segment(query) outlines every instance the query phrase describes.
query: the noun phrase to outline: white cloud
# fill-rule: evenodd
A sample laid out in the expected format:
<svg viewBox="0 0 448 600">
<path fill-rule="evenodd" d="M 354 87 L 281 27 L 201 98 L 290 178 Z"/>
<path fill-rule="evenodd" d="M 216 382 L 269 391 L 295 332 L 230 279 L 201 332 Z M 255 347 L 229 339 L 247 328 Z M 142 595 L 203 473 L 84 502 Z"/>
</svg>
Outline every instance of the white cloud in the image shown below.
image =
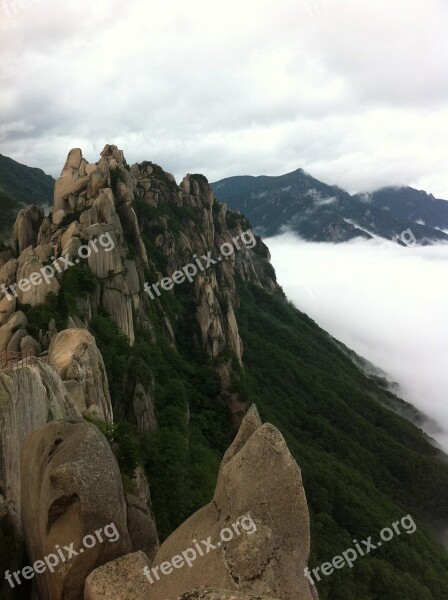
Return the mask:
<svg viewBox="0 0 448 600">
<path fill-rule="evenodd" d="M 203 172 L 212 180 L 235 174 L 280 174 L 301 167 L 317 177 L 353 191 L 368 190 L 387 184 L 410 184 L 448 198 L 445 167 L 448 138 L 447 80 L 448 40 L 445 34 L 448 6 L 444 0 L 399 0 L 395 2 L 355 0 L 253 0 L 212 3 L 201 0 L 173 0 L 164 4 L 135 0 L 58 1 L 54 0 L 4 0 L 8 5 L 23 6 L 13 17 L 0 19 L 2 66 L 0 74 L 0 109 L 2 117 L 2 153 L 58 175 L 70 147 L 81 146 L 90 159 L 95 159 L 106 142 L 122 146 L 129 161 L 152 159 L 180 178 L 186 172 Z M 17 131 L 13 123 L 25 124 Z"/>
<path fill-rule="evenodd" d="M 403 247 L 384 241 L 355 241 L 338 245 L 305 242 L 289 234 L 266 240 L 279 281 L 289 298 L 324 329 L 387 373 L 391 380 L 400 383 L 402 397 L 431 417 L 439 424 L 443 431 L 431 432 L 448 451 L 448 369 L 448 281 L 446 275 L 448 259 L 448 245 Z"/>
</svg>

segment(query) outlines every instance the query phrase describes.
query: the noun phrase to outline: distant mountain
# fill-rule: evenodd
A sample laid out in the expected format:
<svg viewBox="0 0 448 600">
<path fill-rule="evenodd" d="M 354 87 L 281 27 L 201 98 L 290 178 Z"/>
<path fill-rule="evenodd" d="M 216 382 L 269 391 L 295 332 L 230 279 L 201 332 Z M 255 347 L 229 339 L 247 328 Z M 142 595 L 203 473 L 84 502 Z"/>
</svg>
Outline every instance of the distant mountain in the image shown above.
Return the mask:
<svg viewBox="0 0 448 600">
<path fill-rule="evenodd" d="M 29 204 L 47 205 L 51 206 L 53 202 L 53 193 L 55 180 L 49 175 L 45 174 L 43 170 L 26 166 L 0 154 L 0 245 L 7 243 L 11 236 L 13 224 L 20 209 Z"/>
<path fill-rule="evenodd" d="M 346 241 L 358 237 L 367 238 L 379 237 L 390 239 L 400 235 L 409 228 L 420 243 L 443 241 L 448 242 L 448 235 L 442 231 L 446 222 L 445 218 L 437 219 L 436 212 L 432 210 L 433 218 L 431 223 L 438 223 L 439 230 L 425 221 L 432 205 L 431 196 L 427 196 L 428 205 L 425 213 L 425 198 L 414 199 L 414 204 L 419 206 L 419 211 L 404 208 L 407 204 L 407 200 L 400 200 L 401 209 L 392 210 L 394 203 L 394 194 L 389 193 L 388 198 L 363 195 L 352 196 L 338 186 L 330 186 L 314 178 L 300 169 L 291 173 L 276 177 L 266 176 L 240 176 L 227 178 L 211 184 L 215 193 L 220 200 L 227 203 L 231 209 L 240 211 L 246 215 L 261 235 L 272 236 L 289 228 L 307 240 L 339 242 Z M 412 217 L 414 212 L 418 212 L 419 217 L 425 224 Z M 440 201 L 433 199 L 435 203 Z"/>
<path fill-rule="evenodd" d="M 19 163 L 10 158 L 0 154 L 0 190 L 12 198 L 24 204 L 45 204 L 52 205 L 53 201 L 53 193 L 55 180 L 49 175 L 45 174 L 43 170 L 27 166 Z"/>
<path fill-rule="evenodd" d="M 354 197 L 366 199 L 375 207 L 389 211 L 398 217 L 403 218 L 415 222 L 420 222 L 430 227 L 444 230 L 448 230 L 448 201 L 440 199 L 436 199 L 433 195 L 410 187 L 386 187 L 367 195 L 358 195 Z"/>
<path fill-rule="evenodd" d="M 17 214 L 21 207 L 19 202 L 1 191 L 0 192 L 0 246 L 4 244 L 9 240 Z"/>
</svg>

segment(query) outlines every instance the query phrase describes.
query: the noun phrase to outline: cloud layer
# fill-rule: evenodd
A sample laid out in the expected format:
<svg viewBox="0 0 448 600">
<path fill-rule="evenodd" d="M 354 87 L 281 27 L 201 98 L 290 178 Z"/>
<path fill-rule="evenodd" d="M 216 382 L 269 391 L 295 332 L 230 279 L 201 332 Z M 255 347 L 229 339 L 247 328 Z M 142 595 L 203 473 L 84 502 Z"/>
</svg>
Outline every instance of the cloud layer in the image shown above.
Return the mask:
<svg viewBox="0 0 448 600">
<path fill-rule="evenodd" d="M 130 162 L 150 158 L 180 177 L 187 172 L 203 172 L 211 181 L 235 174 L 280 174 L 301 167 L 317 177 L 353 191 L 368 190 L 387 184 L 410 184 L 448 199 L 448 185 L 445 175 L 448 123 L 447 94 L 448 40 L 445 31 L 448 20 L 448 5 L 445 0 L 364 0 L 253 0 L 212 3 L 201 0 L 149 3 L 145 0 L 58 1 L 54 0 L 4 0 L 1 6 L 0 28 L 2 61 L 0 76 L 0 152 L 58 176 L 70 147 L 81 146 L 89 160 L 95 160 L 106 142 L 121 146 Z"/>
<path fill-rule="evenodd" d="M 387 373 L 390 379 L 400 384 L 400 395 L 436 421 L 442 430 L 430 432 L 448 451 L 448 280 L 447 276 L 448 245 L 421 247 L 402 247 L 391 242 L 377 241 L 356 241 L 337 245 L 304 242 L 290 233 L 265 240 L 272 254 L 272 261 L 284 291 L 300 310 L 304 311 L 328 332 Z"/>
</svg>

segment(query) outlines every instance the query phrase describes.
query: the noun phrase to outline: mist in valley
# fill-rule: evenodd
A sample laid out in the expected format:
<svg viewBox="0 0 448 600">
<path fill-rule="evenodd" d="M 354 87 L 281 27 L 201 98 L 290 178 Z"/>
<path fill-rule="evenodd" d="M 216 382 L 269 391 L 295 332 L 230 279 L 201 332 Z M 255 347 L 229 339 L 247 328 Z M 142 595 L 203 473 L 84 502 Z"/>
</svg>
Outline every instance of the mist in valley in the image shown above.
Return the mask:
<svg viewBox="0 0 448 600">
<path fill-rule="evenodd" d="M 388 379 L 399 384 L 395 392 L 431 418 L 425 425 L 425 429 L 448 452 L 448 245 L 426 246 L 403 246 L 383 240 L 359 241 L 337 244 L 307 242 L 289 233 L 265 240 L 271 252 L 278 279 L 289 299 L 300 309 L 316 321 L 320 326 L 357 353 L 384 371 Z"/>
</svg>

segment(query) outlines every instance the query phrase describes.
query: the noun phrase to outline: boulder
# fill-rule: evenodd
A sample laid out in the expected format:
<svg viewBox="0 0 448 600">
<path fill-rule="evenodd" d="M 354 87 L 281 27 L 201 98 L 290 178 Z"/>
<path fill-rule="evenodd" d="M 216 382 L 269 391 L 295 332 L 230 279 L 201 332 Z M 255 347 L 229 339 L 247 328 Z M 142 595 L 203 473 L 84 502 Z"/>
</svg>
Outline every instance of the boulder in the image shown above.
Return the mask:
<svg viewBox="0 0 448 600">
<path fill-rule="evenodd" d="M 14 370 L 8 370 L 0 371 L 0 489 L 16 514 L 20 516 L 20 452 L 22 444 L 27 435 L 52 419 L 58 419 L 75 416 L 77 413 L 66 397 L 62 384 L 53 369 L 38 360 L 35 366 Z"/>
<path fill-rule="evenodd" d="M 120 329 L 129 339 L 131 346 L 134 342 L 135 338 L 132 300 L 124 278 L 121 274 L 103 282 L 102 305 L 104 309 L 116 323 Z"/>
<path fill-rule="evenodd" d="M 92 572 L 87 578 L 84 593 L 84 600 L 147 600 L 151 599 L 151 586 L 148 580 L 144 577 L 143 572 L 144 567 L 149 568 L 150 564 L 146 555 L 142 551 L 129 554 L 108 563 Z"/>
<path fill-rule="evenodd" d="M 130 537 L 133 552 L 144 551 L 147 556 L 151 563 L 159 548 L 159 542 L 154 517 L 151 511 L 151 500 L 149 486 L 142 467 L 137 467 L 133 481 L 133 491 L 125 494 L 125 498 L 127 507 L 127 526 Z"/>
<path fill-rule="evenodd" d="M 141 383 L 137 383 L 134 394 L 133 404 L 134 414 L 137 420 L 138 427 L 139 431 L 146 433 L 154 433 L 157 429 L 157 417 L 156 419 L 154 404 L 149 392 L 145 389 Z"/>
<path fill-rule="evenodd" d="M 0 598 L 3 600 L 25 600 L 27 597 L 27 589 L 12 589 L 2 574 L 7 571 L 14 572 L 21 568 L 24 551 L 20 523 L 17 515 L 0 492 L 0 572 L 2 575 L 0 579 Z"/>
<path fill-rule="evenodd" d="M 14 257 L 13 259 L 11 259 L 2 266 L 0 270 L 0 284 L 5 284 L 8 286 L 12 284 L 15 280 L 15 276 L 17 268 L 17 261 Z"/>
<path fill-rule="evenodd" d="M 11 314 L 8 319 L 6 323 L 0 328 L 0 353 L 6 351 L 9 344 L 15 332 L 20 329 L 26 329 L 28 322 L 26 315 L 22 311 L 18 311 Z"/>
<path fill-rule="evenodd" d="M 77 194 L 88 186 L 89 176 L 85 174 L 85 167 L 82 163 L 82 152 L 78 147 L 70 151 L 60 177 L 55 183 L 54 194 L 53 219 L 53 223 L 61 222 L 58 217 L 55 221 L 56 214 L 61 210 L 65 211 L 68 207 L 67 199 L 70 194 Z"/>
<path fill-rule="evenodd" d="M 31 205 L 19 211 L 13 227 L 13 232 L 12 241 L 14 249 L 18 256 L 23 250 L 29 246 L 35 246 L 37 243 L 38 234 L 44 217 L 44 215 L 40 208 L 34 205 Z"/>
<path fill-rule="evenodd" d="M 312 600 L 313 596 L 304 572 L 308 560 L 310 547 L 309 515 L 299 467 L 291 455 L 280 432 L 270 424 L 261 425 L 254 407 L 246 417 L 234 442 L 225 455 L 220 471 L 213 501 L 188 519 L 164 542 L 154 560 L 153 569 L 194 546 L 192 540 L 211 540 L 215 548 L 196 558 L 190 569 L 186 564 L 166 575 L 153 576 L 154 582 L 151 591 L 151 600 L 163 600 L 176 597 L 201 586 L 214 587 L 259 596 L 269 596 L 290 600 Z"/>
<path fill-rule="evenodd" d="M 10 296 L 10 300 L 6 295 L 0 301 L 0 326 L 7 322 L 11 314 L 15 311 L 16 307 L 16 299 L 14 296 Z"/>
<path fill-rule="evenodd" d="M 106 421 L 113 421 L 112 408 L 106 371 L 102 357 L 96 345 L 95 339 L 87 329 L 72 328 L 60 332 L 53 337 L 49 350 L 48 363 L 53 366 L 62 380 L 67 393 L 78 408 L 81 414 L 92 405 L 98 405 L 100 409 L 99 418 Z"/>
<path fill-rule="evenodd" d="M 175 600 L 276 600 L 266 596 L 262 596 L 214 588 L 201 587 L 181 595 Z"/>
<path fill-rule="evenodd" d="M 28 333 L 26 329 L 19 329 L 15 331 L 7 347 L 7 353 L 19 353 L 22 339 L 26 337 Z"/>
<path fill-rule="evenodd" d="M 64 600 L 82 600 L 85 581 L 90 572 L 106 563 L 130 552 L 131 546 L 126 526 L 126 510 L 119 468 L 108 442 L 98 428 L 80 419 L 79 421 L 53 421 L 28 436 L 23 445 L 21 459 L 22 501 L 22 522 L 28 557 L 31 564 L 54 552 L 57 545 L 62 549 L 70 546 L 78 553 L 69 557 L 66 550 L 65 562 L 60 561 L 58 567 L 53 573 L 48 569 L 42 574 L 34 577 L 41 599 Z"/>
<path fill-rule="evenodd" d="M 48 278 L 49 283 L 44 279 L 41 274 L 33 275 L 38 272 L 44 267 L 38 256 L 32 248 L 28 246 L 21 254 L 18 260 L 17 267 L 17 273 L 16 278 L 18 283 L 22 280 L 30 280 L 26 283 L 22 283 L 22 289 L 17 288 L 18 300 L 23 304 L 30 304 L 33 306 L 44 303 L 47 295 L 51 292 L 56 294 L 59 290 L 60 286 L 56 276 Z M 35 278 L 36 283 L 32 284 L 30 279 Z"/>
<path fill-rule="evenodd" d="M 38 356 L 41 354 L 42 350 L 41 346 L 38 341 L 31 336 L 27 335 L 21 339 L 20 344 L 20 352 L 25 356 Z"/>
</svg>

